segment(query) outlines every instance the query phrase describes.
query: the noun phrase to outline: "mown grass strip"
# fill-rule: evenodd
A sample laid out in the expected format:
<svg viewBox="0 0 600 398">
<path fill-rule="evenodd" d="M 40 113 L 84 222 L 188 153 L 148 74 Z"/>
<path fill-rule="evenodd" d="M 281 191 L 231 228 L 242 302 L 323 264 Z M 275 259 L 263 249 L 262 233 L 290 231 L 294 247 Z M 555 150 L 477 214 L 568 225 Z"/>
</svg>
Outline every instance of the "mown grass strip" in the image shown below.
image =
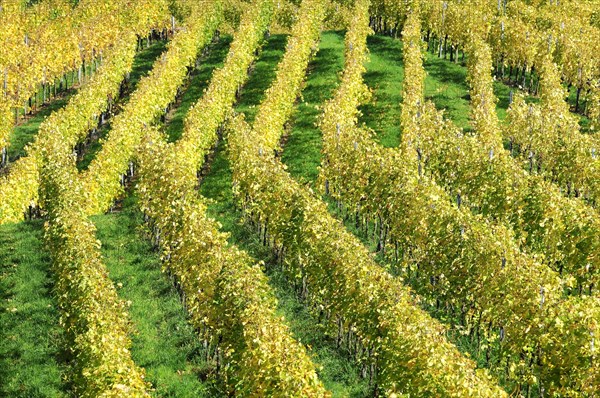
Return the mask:
<svg viewBox="0 0 600 398">
<path fill-rule="evenodd" d="M 121 212 L 91 217 L 97 228 L 97 237 L 102 241 L 102 255 L 111 279 L 117 287 L 120 298 L 130 303 L 129 312 L 136 331 L 132 338 L 132 357 L 137 365 L 144 368 L 146 372 L 146 379 L 151 382 L 154 389 L 153 395 L 163 397 L 200 397 L 209 396 L 210 385 L 202 381 L 206 379 L 208 369 L 202 353 L 202 347 L 196 333 L 187 321 L 187 315 L 180 301 L 180 297 L 171 280 L 161 272 L 161 262 L 158 254 L 153 250 L 148 240 L 141 236 L 142 215 L 137 209 L 136 198 L 133 194 L 125 199 Z"/>
<path fill-rule="evenodd" d="M 57 303 L 52 291 L 52 276 L 49 270 L 51 260 L 43 247 L 43 223 L 39 221 L 0 225 L 0 396 L 13 398 L 22 397 L 66 397 L 66 387 L 61 380 L 65 370 L 62 346 L 65 334 L 59 324 L 59 316 Z"/>
<path fill-rule="evenodd" d="M 39 109 L 39 111 L 25 121 L 13 128 L 9 139 L 10 144 L 7 148 L 8 163 L 13 162 L 19 158 L 27 155 L 25 148 L 28 144 L 32 142 L 37 134 L 41 123 L 52 113 L 64 107 L 68 102 L 71 97 L 75 94 L 75 90 L 71 90 L 64 95 L 56 98 Z"/>
<path fill-rule="evenodd" d="M 338 32 L 326 32 L 322 34 L 318 53 L 316 57 L 309 65 L 309 72 L 305 87 L 302 92 L 302 99 L 296 106 L 295 113 L 291 122 L 292 126 L 286 139 L 285 148 L 282 154 L 282 161 L 288 166 L 288 170 L 292 176 L 302 182 L 314 182 L 317 178 L 321 161 L 322 136 L 316 124 L 322 113 L 321 105 L 325 103 L 331 97 L 338 82 L 337 77 L 343 68 L 344 35 Z"/>
</svg>

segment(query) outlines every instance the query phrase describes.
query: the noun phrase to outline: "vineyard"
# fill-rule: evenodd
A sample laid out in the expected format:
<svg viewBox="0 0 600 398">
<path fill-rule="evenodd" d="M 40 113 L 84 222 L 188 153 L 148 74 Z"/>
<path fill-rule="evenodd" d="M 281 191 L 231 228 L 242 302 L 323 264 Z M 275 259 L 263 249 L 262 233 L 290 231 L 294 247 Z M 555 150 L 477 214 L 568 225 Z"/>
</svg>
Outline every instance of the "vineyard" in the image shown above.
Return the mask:
<svg viewBox="0 0 600 398">
<path fill-rule="evenodd" d="M 600 3 L 595 0 L 43 0 L 0 0 L 0 285 L 0 397 L 524 397 L 600 397 Z"/>
</svg>

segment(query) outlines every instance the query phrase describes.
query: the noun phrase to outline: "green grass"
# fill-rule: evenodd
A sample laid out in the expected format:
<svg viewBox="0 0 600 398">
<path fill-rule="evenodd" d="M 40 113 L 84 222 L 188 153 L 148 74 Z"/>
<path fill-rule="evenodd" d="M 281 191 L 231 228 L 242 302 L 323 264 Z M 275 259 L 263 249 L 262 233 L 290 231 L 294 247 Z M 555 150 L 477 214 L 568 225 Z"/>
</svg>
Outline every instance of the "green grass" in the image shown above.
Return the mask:
<svg viewBox="0 0 600 398">
<path fill-rule="evenodd" d="M 57 302 L 52 293 L 52 276 L 50 272 L 50 258 L 43 249 L 43 222 L 35 221 L 0 226 L 0 392 L 0 396 L 13 398 L 56 397 L 67 397 L 62 377 L 65 370 L 62 347 L 64 340 L 63 331 L 59 324 L 59 316 Z"/>
<path fill-rule="evenodd" d="M 454 63 L 430 53 L 426 53 L 424 66 L 428 75 L 426 79 L 426 97 L 431 99 L 435 104 L 437 109 L 445 109 L 445 115 L 458 126 L 466 131 L 471 131 L 470 118 L 470 102 L 469 87 L 467 83 L 467 68 L 464 62 Z M 505 122 L 509 105 L 510 92 L 513 91 L 515 95 L 520 90 L 496 79 L 493 84 L 494 93 L 498 100 L 496 107 L 496 113 L 501 123 Z M 528 103 L 538 103 L 539 99 L 524 92 Z"/>
<path fill-rule="evenodd" d="M 362 113 L 358 124 L 365 123 L 368 128 L 378 131 L 377 138 L 382 145 L 393 147 L 398 146 L 400 142 L 400 132 L 399 128 L 402 82 L 404 75 L 404 68 L 401 62 L 401 42 L 394 40 L 390 40 L 386 37 L 373 35 L 368 37 L 367 44 L 370 51 L 369 61 L 366 65 L 365 82 L 372 92 L 372 98 L 369 103 L 362 105 L 359 109 Z"/>
<path fill-rule="evenodd" d="M 231 188 L 232 184 L 231 168 L 226 155 L 226 142 L 221 141 L 217 149 L 210 170 L 203 180 L 200 191 L 210 202 L 208 210 L 209 215 L 222 224 L 222 230 L 230 233 L 230 242 L 247 251 L 255 258 L 265 260 L 268 269 L 269 281 L 278 299 L 278 313 L 284 316 L 295 338 L 308 346 L 314 362 L 321 367 L 319 375 L 325 386 L 336 397 L 365 397 L 371 394 L 367 381 L 360 379 L 358 367 L 351 361 L 343 350 L 337 349 L 335 339 L 325 334 L 315 315 L 301 302 L 287 280 L 274 264 L 274 259 L 269 249 L 263 245 L 258 235 L 251 227 L 241 221 L 242 213 L 236 206 Z M 343 36 L 328 32 L 323 35 L 321 46 L 323 50 L 311 64 L 312 73 L 308 78 L 304 104 L 297 105 L 306 112 L 299 112 L 296 119 L 303 122 L 293 128 L 297 131 L 306 132 L 320 112 L 311 109 L 317 101 L 323 100 L 331 94 L 325 91 L 335 85 L 337 69 L 341 67 L 340 58 L 344 54 L 335 50 L 343 47 Z M 256 107 L 264 97 L 264 91 L 270 84 L 275 75 L 277 63 L 282 57 L 286 39 L 284 35 L 274 35 L 268 40 L 249 80 L 242 92 L 237 111 L 244 111 L 248 120 L 254 120 Z M 294 134 L 289 138 L 302 148 L 308 148 L 311 153 L 320 153 L 320 138 L 312 131 L 310 137 L 305 139 Z M 315 163 L 311 161 L 305 164 L 299 163 L 289 166 L 296 169 L 299 174 L 305 169 L 315 173 Z M 329 77 L 318 76 L 318 72 L 322 72 Z"/>
<path fill-rule="evenodd" d="M 141 79 L 149 74 L 155 61 L 166 49 L 167 41 L 154 41 L 150 46 L 140 51 L 136 54 L 130 75 L 130 79 L 127 85 L 127 93 L 122 97 L 117 100 L 112 112 L 118 112 L 128 101 L 131 94 L 137 87 Z M 102 147 L 101 140 L 95 140 L 89 144 L 80 160 L 77 164 L 79 170 L 85 170 Z M 99 138 L 104 138 L 110 130 L 111 122 L 111 118 L 98 130 Z"/>
<path fill-rule="evenodd" d="M 214 70 L 222 65 L 227 54 L 231 39 L 230 35 L 222 35 L 220 40 L 209 45 L 208 50 L 208 55 L 200 61 L 200 65 L 191 72 L 189 81 L 182 95 L 169 115 L 165 128 L 169 141 L 174 141 L 180 138 L 183 131 L 185 116 L 190 108 L 202 95 Z M 147 54 L 143 59 L 136 59 L 130 81 L 131 93 L 136 88 L 140 79 L 151 71 L 154 60 L 166 50 L 166 42 L 160 40 L 141 52 Z M 78 170 L 85 170 L 102 148 L 102 139 L 91 143 L 84 155 L 78 163 Z M 99 132 L 101 139 L 106 138 L 110 133 L 111 125 L 110 120 Z M 119 101 L 122 107 L 129 99 L 129 94 Z"/>
<path fill-rule="evenodd" d="M 98 237 L 103 243 L 102 251 L 106 265 L 122 299 L 131 301 L 130 314 L 137 333 L 133 337 L 132 355 L 137 364 L 146 369 L 148 379 L 156 389 L 153 395 L 168 397 L 210 396 L 210 384 L 202 381 L 211 370 L 203 361 L 201 344 L 196 333 L 189 324 L 178 294 L 170 280 L 162 273 L 160 260 L 136 229 L 142 216 L 133 210 L 136 198 L 127 198 L 125 202 L 124 210 L 118 213 L 93 217 L 98 229 Z M 53 283 L 49 269 L 50 260 L 43 248 L 42 235 L 42 222 L 27 222 L 0 227 L 0 256 L 4 260 L 0 265 L 0 292 L 2 299 L 0 312 L 0 396 L 15 397 L 60 397 L 68 395 L 61 378 L 66 367 L 61 358 L 62 330 L 59 326 L 57 304 L 51 291 Z M 129 87 L 135 88 L 140 79 L 150 71 L 154 60 L 166 49 L 164 42 L 158 42 L 137 54 L 130 77 Z"/>
<path fill-rule="evenodd" d="M 170 397 L 215 396 L 213 369 L 205 362 L 201 345 L 196 333 L 188 323 L 179 295 L 169 278 L 161 272 L 161 262 L 140 230 L 142 221 L 134 195 L 127 195 L 119 212 L 94 217 L 105 263 L 122 299 L 131 302 L 129 313 L 136 331 L 132 338 L 132 355 L 137 364 L 146 369 L 148 379 L 156 388 L 155 395 Z M 0 326 L 0 397 L 61 397 L 67 394 L 61 378 L 65 370 L 61 347 L 63 340 L 56 303 L 51 291 L 50 261 L 42 248 L 42 222 L 28 222 L 0 227 Z M 360 370 L 345 350 L 336 347 L 335 336 L 330 336 L 311 309 L 300 300 L 290 281 L 276 265 L 270 249 L 264 246 L 254 228 L 242 222 L 242 213 L 236 206 L 232 191 L 231 169 L 227 156 L 226 139 L 219 144 L 200 189 L 209 202 L 208 214 L 222 224 L 222 230 L 230 233 L 230 242 L 249 252 L 254 258 L 264 260 L 270 283 L 278 300 L 278 313 L 285 318 L 295 338 L 305 344 L 319 369 L 320 378 L 335 397 L 365 397 L 373 395 L 367 381 L 359 377 Z M 310 63 L 308 76 L 301 100 L 297 103 L 282 158 L 292 176 L 301 183 L 314 186 L 321 159 L 322 136 L 316 125 L 325 102 L 330 98 L 338 84 L 343 62 L 344 36 L 342 32 L 324 32 L 316 58 Z M 359 120 L 376 131 L 379 142 L 388 147 L 398 146 L 401 135 L 399 125 L 403 70 L 401 41 L 382 36 L 371 36 L 368 40 L 371 57 L 364 79 L 373 92 L 373 102 L 360 107 L 364 114 Z M 461 128 L 469 129 L 469 101 L 465 66 L 426 54 L 426 96 Z M 192 74 L 189 85 L 170 114 L 165 129 L 171 141 L 180 139 L 186 113 L 202 94 L 213 71 L 223 64 L 232 36 L 222 36 L 221 40 L 211 45 L 209 54 Z M 266 42 L 248 83 L 243 88 L 236 110 L 245 113 L 248 121 L 252 122 L 266 90 L 274 79 L 277 65 L 285 51 L 286 35 L 273 35 Z M 150 71 L 153 61 L 166 49 L 163 41 L 138 54 L 130 84 L 133 89 L 141 77 Z M 471 354 L 481 367 L 485 359 L 470 339 L 450 330 L 449 337 L 461 351 Z M 500 118 L 504 120 L 510 88 L 497 81 L 494 87 L 499 99 L 497 110 Z M 347 219 L 345 225 L 374 252 L 375 244 L 354 227 L 353 219 Z M 447 313 L 427 305 L 428 312 L 446 323 L 454 322 Z M 99 143 L 91 146 L 79 168 L 85 168 L 101 147 Z M 375 258 L 382 266 L 392 270 L 393 262 L 379 255 Z M 330 211 L 339 218 L 344 218 L 330 201 Z M 108 125 L 103 128 L 103 135 L 108 132 Z"/>
<path fill-rule="evenodd" d="M 344 55 L 344 42 L 343 35 L 338 32 L 323 32 L 318 53 L 314 60 L 309 65 L 308 78 L 302 94 L 302 101 L 296 105 L 294 115 L 291 121 L 292 127 L 287 139 L 282 157 L 282 161 L 286 164 L 291 175 L 303 182 L 314 182 L 318 176 L 319 168 L 321 161 L 322 135 L 316 125 L 323 111 L 322 106 L 331 98 L 338 83 L 338 75 L 343 69 Z"/>
<path fill-rule="evenodd" d="M 201 342 L 196 332 L 188 322 L 186 313 L 180 301 L 180 297 L 171 280 L 161 270 L 161 262 L 158 254 L 154 253 L 148 241 L 141 236 L 142 217 L 137 209 L 135 196 L 130 196 L 125 200 L 122 211 L 92 218 L 97 227 L 97 236 L 102 243 L 102 254 L 111 279 L 117 288 L 121 299 L 131 302 L 129 310 L 136 332 L 132 337 L 132 355 L 135 363 L 146 370 L 147 378 L 156 390 L 154 395 L 164 397 L 197 397 L 208 396 L 209 384 L 201 381 L 210 370 L 204 360 Z"/>
<path fill-rule="evenodd" d="M 403 72 L 400 42 L 387 37 L 371 36 L 368 42 L 371 60 L 368 65 L 365 79 L 373 89 L 374 103 L 362 107 L 363 114 L 361 121 L 378 130 L 380 140 L 384 145 L 393 146 L 398 144 L 399 137 L 397 128 L 400 117 L 400 94 Z M 284 148 L 282 159 L 295 179 L 300 182 L 314 183 L 316 178 L 316 168 L 311 165 L 319 164 L 321 156 L 319 145 L 306 146 L 303 142 L 313 140 L 319 143 L 321 132 L 312 124 L 302 123 L 300 127 L 294 126 Z M 343 53 L 343 35 L 338 33 L 328 33 L 323 38 L 324 49 L 337 49 L 326 56 L 319 53 L 315 62 L 314 75 L 309 75 L 306 87 L 303 93 L 304 98 L 312 98 L 320 89 L 320 101 L 329 96 L 324 90 L 332 91 L 336 86 L 337 82 L 335 67 L 320 71 L 319 65 L 341 65 Z M 324 380 L 337 380 L 342 375 L 354 374 L 351 362 L 328 344 L 328 336 L 320 336 L 307 341 L 317 353 L 317 363 L 324 364 Z M 376 261 L 391 273 L 397 274 L 394 260 L 376 252 L 377 242 L 364 234 L 364 230 L 356 227 L 354 218 L 339 210 L 336 203 L 328 198 L 324 198 L 332 215 L 344 222 L 345 227 L 359 239 L 373 254 Z M 289 289 L 277 287 L 276 290 L 285 310 L 285 314 L 298 338 L 305 343 L 307 337 L 302 330 L 313 330 L 315 319 L 304 309 L 302 313 L 298 308 L 301 304 L 291 300 L 288 295 L 294 296 Z M 448 339 L 464 354 L 474 359 L 480 368 L 486 366 L 485 352 L 479 350 L 474 340 L 459 333 L 457 329 L 449 328 Z M 368 394 L 368 386 L 358 378 L 343 379 L 344 383 L 340 386 L 326 381 L 326 385 L 344 396 L 355 394 Z M 451 324 L 459 322 L 443 309 L 436 309 L 435 304 L 423 302 L 423 309 L 445 324 Z M 426 92 L 432 93 L 430 98 L 437 103 L 443 104 L 445 100 L 440 94 L 435 92 L 435 84 L 443 84 L 430 76 L 426 82 Z M 295 117 L 296 121 L 314 118 L 313 111 L 314 107 L 297 104 Z M 273 270 L 270 275 L 272 283 L 276 286 L 285 286 L 285 277 Z M 459 75 L 454 82 L 451 77 L 446 77 L 443 83 L 453 85 L 456 93 L 461 94 Z M 438 70 L 440 74 L 460 71 L 460 66 L 444 61 L 450 67 Z M 223 185 L 216 188 L 211 197 L 220 202 L 225 198 L 217 194 L 227 188 Z M 313 80 L 319 82 L 325 76 L 329 86 L 325 89 L 318 84 L 313 84 Z M 456 106 L 455 111 L 460 112 L 468 111 L 468 100 L 462 106 Z M 223 209 L 219 211 L 220 216 L 236 209 Z M 254 233 L 249 230 L 243 234 L 241 240 Z M 239 228 L 233 225 L 233 220 L 227 223 L 233 227 L 234 235 Z M 384 117 L 392 112 L 394 117 Z M 301 325 L 298 331 L 294 325 Z M 339 374 L 341 367 L 347 367 Z M 258 239 L 254 245 L 260 246 Z M 325 75 L 317 78 L 318 73 Z M 256 258 L 263 258 L 257 253 Z M 212 166 L 222 168 L 219 164 Z M 370 225 L 371 232 L 374 226 Z"/>
<path fill-rule="evenodd" d="M 231 189 L 232 179 L 230 164 L 226 156 L 226 142 L 220 142 L 209 172 L 204 178 L 199 192 L 210 201 L 208 208 L 208 215 L 223 224 L 221 230 L 231 234 L 229 241 L 249 253 L 255 258 L 267 262 L 269 281 L 278 299 L 278 313 L 284 316 L 295 338 L 310 348 L 310 353 L 313 357 L 313 362 L 322 368 L 318 373 L 326 388 L 331 391 L 335 397 L 369 397 L 368 381 L 359 379 L 359 368 L 352 363 L 344 353 L 337 349 L 335 339 L 323 332 L 324 327 L 318 323 L 316 317 L 298 298 L 289 281 L 277 267 L 271 251 L 263 245 L 256 231 L 241 221 L 243 214 L 235 205 L 235 200 Z"/>
<path fill-rule="evenodd" d="M 216 389 L 214 378 L 207 380 L 214 370 L 205 360 L 204 351 L 197 333 L 187 321 L 187 316 L 173 283 L 161 270 L 161 261 L 141 232 L 143 221 L 133 194 L 123 200 L 123 209 L 116 213 L 93 217 L 99 232 L 98 237 L 103 244 L 102 251 L 111 278 L 117 287 L 121 298 L 131 302 L 129 312 L 137 332 L 133 337 L 132 355 L 137 365 L 146 368 L 147 378 L 156 390 L 154 395 L 164 397 L 189 397 L 214 396 Z M 222 36 L 220 40 L 210 45 L 208 56 L 201 60 L 200 66 L 192 72 L 190 81 L 168 118 L 165 129 L 172 141 L 181 137 L 184 120 L 188 110 L 202 94 L 213 71 L 222 65 L 231 41 L 231 36 Z M 152 63 L 150 59 L 143 67 L 146 72 L 151 69 Z M 135 81 L 132 73 L 132 83 L 135 84 L 143 74 L 139 73 Z M 163 44 L 159 51 L 166 49 Z"/>
<path fill-rule="evenodd" d="M 151 70 L 154 63 L 158 58 L 167 48 L 167 41 L 163 40 L 153 41 L 149 47 L 139 50 L 135 57 L 130 74 L 128 83 L 130 93 L 134 91 L 142 78 L 148 75 Z M 127 95 L 120 102 L 126 101 L 130 96 Z"/>
<path fill-rule="evenodd" d="M 370 60 L 366 65 L 365 82 L 372 92 L 373 96 L 371 102 L 363 105 L 359 108 L 363 114 L 359 119 L 359 123 L 364 123 L 376 132 L 376 138 L 380 144 L 386 147 L 397 147 L 400 143 L 401 136 L 400 121 L 404 72 L 401 41 L 387 36 L 373 35 L 368 37 L 367 44 L 370 51 Z M 449 62 L 426 53 L 424 59 L 424 65 L 428 73 L 425 80 L 425 97 L 434 103 L 438 109 L 445 109 L 446 116 L 454 120 L 458 126 L 469 129 L 469 105 L 468 88 L 463 83 L 467 72 L 460 65 Z"/>
<path fill-rule="evenodd" d="M 77 69 L 69 71 L 61 77 L 49 82 L 46 88 L 46 105 L 42 104 L 44 97 L 42 84 L 37 85 L 37 90 L 31 97 L 31 108 L 29 105 L 29 98 L 21 103 L 21 107 L 16 109 L 17 115 L 20 122 L 27 122 L 31 116 L 35 116 L 39 112 L 44 109 L 44 107 L 61 98 L 68 97 L 74 94 L 81 84 L 85 84 L 90 79 L 91 73 L 96 71 L 93 66 L 89 64 L 85 66 L 85 76 L 82 75 L 82 79 L 79 83 Z M 66 78 L 61 87 L 60 82 L 63 77 Z M 27 104 L 27 115 L 25 115 L 25 104 Z M 55 92 L 57 96 L 52 96 Z"/>
<path fill-rule="evenodd" d="M 156 389 L 154 395 L 164 397 L 191 397 L 212 396 L 210 383 L 202 382 L 211 370 L 203 360 L 201 343 L 195 331 L 189 324 L 177 292 L 166 275 L 161 272 L 161 263 L 157 254 L 152 252 L 150 245 L 140 235 L 141 215 L 135 209 L 135 197 L 125 199 L 123 210 L 117 213 L 92 217 L 98 228 L 97 236 L 103 243 L 102 252 L 105 263 L 122 299 L 131 302 L 129 310 L 136 332 L 132 337 L 132 355 L 136 363 L 146 369 L 148 379 Z M 0 298 L 0 393 L 1 397 L 64 397 L 68 395 L 62 378 L 66 371 L 62 349 L 64 342 L 63 331 L 60 326 L 56 300 L 52 293 L 53 280 L 50 270 L 50 259 L 43 247 L 41 220 L 0 226 Z"/>
<path fill-rule="evenodd" d="M 466 68 L 457 63 L 450 62 L 429 53 L 425 53 L 424 65 L 427 75 L 425 82 L 425 95 L 426 99 L 430 100 L 435 104 L 437 109 L 444 109 L 446 117 L 451 119 L 460 127 L 466 130 L 472 129 L 469 122 L 470 104 L 470 99 L 468 87 L 466 84 Z"/>
<path fill-rule="evenodd" d="M 360 375 L 360 368 L 354 362 L 344 348 L 337 348 L 336 343 L 336 337 L 323 332 L 328 328 L 318 321 L 318 316 L 307 308 L 305 304 L 299 300 L 295 292 L 290 287 L 290 281 L 279 271 L 274 269 L 269 272 L 270 282 L 275 291 L 279 306 L 279 314 L 285 317 L 294 337 L 309 348 L 313 356 L 313 362 L 321 367 L 318 373 L 326 388 L 335 397 L 351 397 L 358 398 L 374 396 L 367 379 L 362 379 Z"/>
</svg>

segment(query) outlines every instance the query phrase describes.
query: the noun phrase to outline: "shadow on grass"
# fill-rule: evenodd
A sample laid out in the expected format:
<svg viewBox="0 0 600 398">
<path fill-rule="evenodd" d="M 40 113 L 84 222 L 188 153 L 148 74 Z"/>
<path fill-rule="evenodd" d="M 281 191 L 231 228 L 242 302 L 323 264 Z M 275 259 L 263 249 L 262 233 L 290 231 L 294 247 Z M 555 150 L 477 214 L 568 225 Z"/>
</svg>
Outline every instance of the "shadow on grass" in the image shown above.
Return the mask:
<svg viewBox="0 0 600 398">
<path fill-rule="evenodd" d="M 404 68 L 402 64 L 402 43 L 389 37 L 381 36 L 368 36 L 367 45 L 370 51 L 370 59 L 366 66 L 364 77 L 365 84 L 371 89 L 373 95 L 370 102 L 359 107 L 362 115 L 359 119 L 359 124 L 364 123 L 376 133 L 375 138 L 381 145 L 388 147 L 395 147 L 399 145 L 401 137 L 400 124 L 400 117 L 402 97 L 402 83 L 404 76 Z"/>
</svg>

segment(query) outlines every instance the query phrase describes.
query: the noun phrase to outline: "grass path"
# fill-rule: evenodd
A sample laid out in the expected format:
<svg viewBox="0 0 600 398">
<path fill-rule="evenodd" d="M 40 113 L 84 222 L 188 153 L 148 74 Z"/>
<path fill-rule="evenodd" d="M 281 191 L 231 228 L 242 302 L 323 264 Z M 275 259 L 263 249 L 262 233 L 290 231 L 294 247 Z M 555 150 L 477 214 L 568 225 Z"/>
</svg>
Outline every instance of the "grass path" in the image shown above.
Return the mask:
<svg viewBox="0 0 600 398">
<path fill-rule="evenodd" d="M 366 66 L 367 70 L 364 76 L 366 83 L 373 93 L 372 101 L 360 108 L 363 113 L 359 120 L 375 131 L 378 142 L 387 147 L 398 147 L 401 138 L 400 123 L 400 105 L 402 101 L 402 83 L 404 76 L 404 69 L 402 55 L 402 41 L 391 37 L 379 35 L 373 35 L 368 38 L 368 47 L 370 51 L 370 60 Z M 424 66 L 427 73 L 425 84 L 425 98 L 433 102 L 438 109 L 444 109 L 445 116 L 466 131 L 471 131 L 470 116 L 470 103 L 469 88 L 466 81 L 467 69 L 463 62 L 454 63 L 427 52 L 424 56 Z M 500 81 L 494 81 L 494 92 L 498 99 L 496 111 L 501 123 L 505 123 L 509 100 L 510 92 L 517 90 Z M 539 97 L 527 96 L 526 101 L 532 103 L 539 103 Z M 590 122 L 581 116 L 581 122 L 584 127 Z"/>
<path fill-rule="evenodd" d="M 78 89 L 90 79 L 90 74 L 92 69 L 92 65 L 86 65 L 85 80 L 81 83 L 77 83 L 65 90 L 58 92 L 56 97 L 47 98 L 45 104 L 41 105 L 43 98 L 43 93 L 40 89 L 37 93 L 37 101 L 39 104 L 33 111 L 29 109 L 31 113 L 27 115 L 23 116 L 23 109 L 18 109 L 19 120 L 12 130 L 9 139 L 10 146 L 7 149 L 8 161 L 13 162 L 22 156 L 26 156 L 25 146 L 32 141 L 37 133 L 40 124 L 53 112 L 65 106 L 72 96 L 76 94 Z M 78 75 L 78 70 L 67 72 L 67 81 L 74 82 Z"/>
<path fill-rule="evenodd" d="M 52 278 L 50 271 L 50 259 L 43 248 L 43 221 L 1 225 L 0 228 L 0 396 L 13 398 L 66 397 L 66 387 L 62 382 L 62 376 L 65 369 L 61 348 L 64 340 L 63 330 L 59 325 L 59 316 L 57 302 L 51 290 Z"/>
<path fill-rule="evenodd" d="M 170 279 L 161 272 L 161 261 L 141 232 L 142 217 L 137 209 L 135 195 L 130 194 L 124 199 L 120 212 L 94 217 L 105 263 L 122 299 L 131 302 L 129 312 L 136 332 L 132 337 L 132 355 L 137 364 L 146 369 L 148 379 L 156 388 L 155 395 L 169 397 L 215 396 L 211 367 L 206 364 L 197 334 L 188 323 L 179 296 Z M 66 364 L 61 357 L 62 331 L 58 323 L 58 311 L 51 289 L 50 260 L 43 249 L 41 221 L 0 226 L 0 371 L 0 397 L 65 397 L 66 391 L 61 378 Z M 295 337 L 309 348 L 325 386 L 337 397 L 366 397 L 372 395 L 367 382 L 359 377 L 360 370 L 343 350 L 336 347 L 335 336 L 328 336 L 314 314 L 298 297 L 292 285 L 277 268 L 272 253 L 264 246 L 253 228 L 241 222 L 242 214 L 236 207 L 233 195 L 231 170 L 226 151 L 226 142 L 221 141 L 199 191 L 210 201 L 208 213 L 222 224 L 222 230 L 230 233 L 230 241 L 265 263 L 265 269 L 279 302 L 278 311 L 287 321 Z M 316 58 L 310 63 L 307 81 L 293 117 L 282 158 L 292 176 L 302 183 L 314 186 L 321 160 L 322 135 L 316 125 L 324 104 L 333 94 L 343 67 L 344 32 L 324 32 Z M 381 144 L 390 147 L 398 146 L 401 135 L 399 125 L 403 71 L 401 41 L 383 36 L 371 36 L 368 40 L 371 57 L 364 79 L 373 92 L 373 101 L 363 106 L 360 121 L 374 129 Z M 469 129 L 469 100 L 465 66 L 426 54 L 426 96 L 461 128 Z M 210 53 L 192 74 L 189 84 L 168 118 L 165 128 L 171 142 L 180 138 L 187 110 L 201 96 L 215 68 L 222 65 L 232 37 L 225 35 L 210 47 Z M 248 121 L 252 122 L 266 90 L 274 79 L 277 65 L 285 51 L 286 35 L 273 35 L 266 42 L 248 83 L 243 89 L 236 110 L 245 113 Z M 131 78 L 132 87 L 151 69 L 152 63 L 165 49 L 165 42 L 159 42 L 138 54 Z M 497 111 L 501 121 L 505 118 L 510 88 L 498 81 L 494 88 L 499 98 Z M 462 351 L 469 352 L 481 363 L 481 358 L 468 341 L 457 334 L 449 337 Z M 79 167 L 85 167 L 100 148 L 100 144 L 94 144 Z M 373 246 L 348 221 L 345 225 L 373 250 Z M 448 323 L 447 315 L 428 309 L 435 316 Z M 32 119 L 29 129 L 37 129 Z M 385 260 L 378 258 L 385 267 Z"/>
<path fill-rule="evenodd" d="M 98 229 L 98 237 L 103 243 L 102 252 L 113 281 L 118 288 L 121 298 L 131 302 L 130 313 L 136 333 L 133 337 L 132 355 L 137 364 L 147 369 L 147 378 L 156 389 L 155 396 L 174 397 L 210 396 L 210 386 L 200 379 L 205 379 L 209 370 L 204 363 L 197 335 L 188 323 L 177 292 L 168 278 L 162 274 L 160 260 L 136 229 L 142 216 L 133 210 L 135 198 L 126 198 L 121 212 L 93 217 Z M 63 331 L 59 324 L 59 315 L 52 289 L 53 282 L 50 270 L 51 262 L 43 245 L 43 221 L 36 221 L 0 226 L 0 336 L 0 397 L 62 397 L 67 395 L 67 386 L 61 381 L 66 365 L 62 359 Z M 142 77 L 148 74 L 155 59 L 166 49 L 165 42 L 156 42 L 136 55 L 129 85 L 134 90 Z M 206 75 L 198 74 L 196 83 L 200 84 L 224 56 L 223 51 L 215 58 L 210 58 L 200 68 Z M 40 122 L 33 119 L 18 128 L 30 129 L 29 140 L 33 139 Z M 87 154 L 90 160 L 95 152 L 93 147 Z M 35 116 L 42 117 L 47 107 Z"/>
<path fill-rule="evenodd" d="M 402 41 L 386 36 L 374 35 L 368 37 L 367 44 L 370 51 L 369 61 L 366 65 L 365 82 L 372 92 L 372 101 L 361 106 L 362 115 L 359 119 L 359 123 L 364 123 L 376 132 L 379 143 L 387 147 L 397 147 L 400 143 L 401 136 L 400 125 L 400 119 L 402 96 L 402 84 L 404 77 L 404 68 L 402 56 Z M 451 118 L 460 127 L 469 129 L 469 104 L 468 87 L 463 83 L 466 76 L 466 69 L 458 65 L 438 58 L 429 54 L 425 54 L 424 65 L 428 73 L 425 82 L 425 96 L 435 104 L 438 109 L 445 109 L 446 117 Z"/>
<path fill-rule="evenodd" d="M 364 123 L 370 128 L 377 131 L 380 142 L 386 146 L 399 146 L 399 131 L 400 109 L 399 104 L 402 100 L 401 92 L 404 73 L 404 68 L 401 62 L 395 62 L 401 51 L 401 47 L 396 46 L 394 42 L 386 40 L 381 36 L 370 35 L 367 40 L 367 45 L 370 51 L 369 61 L 366 65 L 366 71 L 364 78 L 372 93 L 371 101 L 359 108 L 363 115 L 359 119 L 359 124 Z"/>
<path fill-rule="evenodd" d="M 317 58 L 309 64 L 308 78 L 302 93 L 302 100 L 296 104 L 294 115 L 291 120 L 292 126 L 288 136 L 282 156 L 282 161 L 286 164 L 291 175 L 304 183 L 314 183 L 318 175 L 318 171 L 321 161 L 320 156 L 322 145 L 322 134 L 316 126 L 323 111 L 323 106 L 332 96 L 339 80 L 338 75 L 343 69 L 344 48 L 343 33 L 339 32 L 327 32 L 323 34 Z"/>
<path fill-rule="evenodd" d="M 27 155 L 25 148 L 28 144 L 32 142 L 37 134 L 41 123 L 52 113 L 64 107 L 72 96 L 76 93 L 76 89 L 72 89 L 60 96 L 53 99 L 48 103 L 41 107 L 38 112 L 12 129 L 9 140 L 10 144 L 7 149 L 7 154 L 9 162 L 14 162 L 19 158 Z"/>
<path fill-rule="evenodd" d="M 136 333 L 132 337 L 132 357 L 137 365 L 145 368 L 147 377 L 155 389 L 154 395 L 162 397 L 199 397 L 208 396 L 209 386 L 200 379 L 206 379 L 206 368 L 201 343 L 195 331 L 187 321 L 187 315 L 180 301 L 179 295 L 170 279 L 161 272 L 161 262 L 158 254 L 153 252 L 149 242 L 141 236 L 142 215 L 136 210 L 135 196 L 129 196 L 124 202 L 123 208 L 120 212 L 92 217 L 97 227 L 97 236 L 102 243 L 102 254 L 111 279 L 117 288 L 120 298 L 130 303 L 129 312 Z"/>
</svg>

